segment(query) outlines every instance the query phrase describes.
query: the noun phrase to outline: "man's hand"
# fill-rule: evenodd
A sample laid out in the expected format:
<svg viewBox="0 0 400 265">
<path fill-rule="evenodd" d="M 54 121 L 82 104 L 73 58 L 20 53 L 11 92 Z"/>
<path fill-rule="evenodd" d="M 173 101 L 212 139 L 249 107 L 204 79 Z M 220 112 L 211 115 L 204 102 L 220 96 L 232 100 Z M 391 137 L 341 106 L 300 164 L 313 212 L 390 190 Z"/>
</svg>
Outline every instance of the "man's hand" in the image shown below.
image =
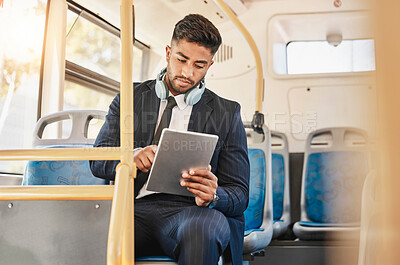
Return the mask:
<svg viewBox="0 0 400 265">
<path fill-rule="evenodd" d="M 134 162 L 135 162 L 138 169 L 145 173 L 149 171 L 150 170 L 154 160 L 155 154 L 157 150 L 157 145 L 151 145 L 139 150 L 134 151 Z"/>
<path fill-rule="evenodd" d="M 201 207 L 205 207 L 209 205 L 212 201 L 217 189 L 218 185 L 218 180 L 216 176 L 211 172 L 211 166 L 209 166 L 208 169 L 197 169 L 182 173 L 182 179 L 180 183 L 182 187 L 187 187 L 187 189 L 195 195 L 195 200 L 197 205 Z"/>
</svg>

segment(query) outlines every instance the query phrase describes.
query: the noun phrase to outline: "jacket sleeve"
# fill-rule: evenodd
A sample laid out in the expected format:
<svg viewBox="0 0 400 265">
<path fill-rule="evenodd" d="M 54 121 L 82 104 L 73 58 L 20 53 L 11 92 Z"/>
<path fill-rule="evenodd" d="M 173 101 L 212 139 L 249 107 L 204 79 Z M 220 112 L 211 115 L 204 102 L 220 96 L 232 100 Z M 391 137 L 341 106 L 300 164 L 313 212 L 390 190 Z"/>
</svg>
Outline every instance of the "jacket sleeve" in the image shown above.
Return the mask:
<svg viewBox="0 0 400 265">
<path fill-rule="evenodd" d="M 218 158 L 218 164 L 216 172 L 216 176 L 218 177 L 218 183 L 217 194 L 219 199 L 213 208 L 218 210 L 230 217 L 241 216 L 247 207 L 249 199 L 249 187 L 250 167 L 248 158 L 247 141 L 245 130 L 240 115 L 240 105 L 238 105 L 235 111 L 226 140 L 225 140 Z"/>
<path fill-rule="evenodd" d="M 102 127 L 98 135 L 94 144 L 94 147 L 120 147 L 120 95 L 118 94 L 111 103 L 105 122 Z M 114 161 L 110 160 L 107 161 L 98 160 L 94 161 L 90 161 L 90 167 L 92 172 L 94 176 L 104 179 L 113 180 L 115 179 L 115 169 L 120 161 L 118 160 Z"/>
</svg>

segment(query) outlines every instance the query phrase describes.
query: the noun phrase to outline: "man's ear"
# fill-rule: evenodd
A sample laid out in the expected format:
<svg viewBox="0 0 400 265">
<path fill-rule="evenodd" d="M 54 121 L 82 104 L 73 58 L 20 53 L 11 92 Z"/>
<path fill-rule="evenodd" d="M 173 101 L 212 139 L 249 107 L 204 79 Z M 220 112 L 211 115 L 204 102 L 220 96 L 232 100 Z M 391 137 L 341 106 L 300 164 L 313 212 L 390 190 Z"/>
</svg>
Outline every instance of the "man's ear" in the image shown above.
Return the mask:
<svg viewBox="0 0 400 265">
<path fill-rule="evenodd" d="M 168 44 L 165 49 L 166 49 L 166 62 L 168 63 L 170 58 L 171 52 L 171 48 Z"/>
<path fill-rule="evenodd" d="M 213 66 L 214 61 L 212 59 L 210 63 L 208 66 L 207 71 L 211 66 L 212 64 Z"/>
</svg>

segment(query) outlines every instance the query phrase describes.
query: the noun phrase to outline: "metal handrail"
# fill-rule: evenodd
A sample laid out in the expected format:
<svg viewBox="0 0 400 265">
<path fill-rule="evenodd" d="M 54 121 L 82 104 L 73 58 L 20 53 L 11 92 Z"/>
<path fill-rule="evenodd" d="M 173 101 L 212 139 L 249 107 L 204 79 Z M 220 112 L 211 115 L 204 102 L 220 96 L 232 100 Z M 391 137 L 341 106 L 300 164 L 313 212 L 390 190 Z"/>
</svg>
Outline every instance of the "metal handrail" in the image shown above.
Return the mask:
<svg viewBox="0 0 400 265">
<path fill-rule="evenodd" d="M 115 190 L 110 222 L 107 255 L 107 265 L 121 264 L 125 265 L 134 264 L 134 205 L 133 200 L 134 182 L 133 180 L 136 176 L 136 165 L 134 164 L 132 151 L 134 147 L 133 142 L 134 137 L 133 108 L 133 98 L 134 100 L 132 75 L 133 69 L 133 0 L 121 0 L 121 68 L 122 72 L 120 93 L 121 97 L 120 114 L 120 131 L 121 149 L 126 151 L 121 153 L 121 162 L 117 169 Z"/>
<path fill-rule="evenodd" d="M 254 40 L 251 35 L 246 28 L 240 21 L 230 7 L 226 4 L 224 0 L 214 0 L 216 4 L 220 7 L 242 34 L 246 40 L 253 53 L 256 65 L 257 72 L 256 89 L 256 112 L 262 113 L 262 105 L 264 89 L 264 82 L 262 64 L 261 57 L 258 49 Z"/>
<path fill-rule="evenodd" d="M 28 186 L 12 186 L 0 187 L 0 200 L 71 200 L 112 200 L 113 198 L 114 187 L 110 185 L 102 185 L 96 186 L 92 185 L 60 186 L 56 185 L 46 186 L 41 186 L 40 185 L 27 187 Z"/>
<path fill-rule="evenodd" d="M 129 224 L 126 221 L 127 217 L 133 213 L 126 211 L 126 208 L 128 204 L 129 192 L 129 178 L 125 177 L 129 174 L 129 167 L 125 164 L 119 164 L 116 170 L 116 179 L 114 195 L 111 212 L 109 231 L 107 253 L 107 265 L 121 264 L 121 260 L 123 255 L 122 250 L 122 242 L 124 231 Z"/>
<path fill-rule="evenodd" d="M 52 161 L 75 160 L 121 160 L 121 153 L 124 151 L 119 147 L 103 147 L 101 148 L 60 148 L 38 149 L 26 149 L 4 150 L 0 150 L 0 161 L 16 161 L 20 160 L 43 161 Z"/>
</svg>

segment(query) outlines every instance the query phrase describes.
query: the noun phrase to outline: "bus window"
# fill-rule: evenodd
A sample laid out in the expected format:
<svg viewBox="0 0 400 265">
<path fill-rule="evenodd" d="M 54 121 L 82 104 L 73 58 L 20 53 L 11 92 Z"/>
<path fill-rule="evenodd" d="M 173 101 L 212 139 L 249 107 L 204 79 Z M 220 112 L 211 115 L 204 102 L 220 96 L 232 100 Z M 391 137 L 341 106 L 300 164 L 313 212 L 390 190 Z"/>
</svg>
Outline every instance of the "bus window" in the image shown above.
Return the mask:
<svg viewBox="0 0 400 265">
<path fill-rule="evenodd" d="M 119 30 L 91 13 L 70 4 L 67 11 L 66 46 L 66 70 L 64 88 L 64 110 L 77 109 L 86 109 L 107 110 L 113 98 L 119 90 L 121 75 L 121 63 Z M 148 48 L 137 43 L 133 46 L 134 52 L 133 81 L 142 81 L 144 49 Z"/>
<path fill-rule="evenodd" d="M 0 140 L 0 149 L 11 149 L 30 148 L 32 141 L 32 134 L 37 118 L 37 108 L 40 72 L 40 67 L 44 34 L 46 10 L 47 0 L 28 1 L 24 0 L 14 0 L 12 1 L 4 1 L 4 6 L 0 10 Z M 15 161 L 0 162 L 0 173 L 22 174 L 25 166 L 25 162 Z"/>
<path fill-rule="evenodd" d="M 88 87 L 77 83 L 66 80 L 64 85 L 64 103 L 63 110 L 82 110 L 87 109 L 98 110 L 102 110 L 107 111 L 110 104 L 115 95 L 114 93 L 106 91 L 101 91 L 94 89 Z"/>
<path fill-rule="evenodd" d="M 118 31 L 114 29 L 113 33 L 102 27 L 95 24 L 88 19 L 94 20 L 96 19 L 82 10 L 79 15 L 69 9 L 67 12 L 67 26 L 66 49 L 66 60 L 72 62 L 106 77 L 119 81 L 120 79 L 120 40 L 118 35 Z"/>
<path fill-rule="evenodd" d="M 375 71 L 374 40 L 369 39 L 367 40 L 344 40 L 337 44 L 333 45 L 325 41 L 294 41 L 287 44 L 287 74 L 305 74 L 328 73 L 352 72 Z"/>
</svg>

